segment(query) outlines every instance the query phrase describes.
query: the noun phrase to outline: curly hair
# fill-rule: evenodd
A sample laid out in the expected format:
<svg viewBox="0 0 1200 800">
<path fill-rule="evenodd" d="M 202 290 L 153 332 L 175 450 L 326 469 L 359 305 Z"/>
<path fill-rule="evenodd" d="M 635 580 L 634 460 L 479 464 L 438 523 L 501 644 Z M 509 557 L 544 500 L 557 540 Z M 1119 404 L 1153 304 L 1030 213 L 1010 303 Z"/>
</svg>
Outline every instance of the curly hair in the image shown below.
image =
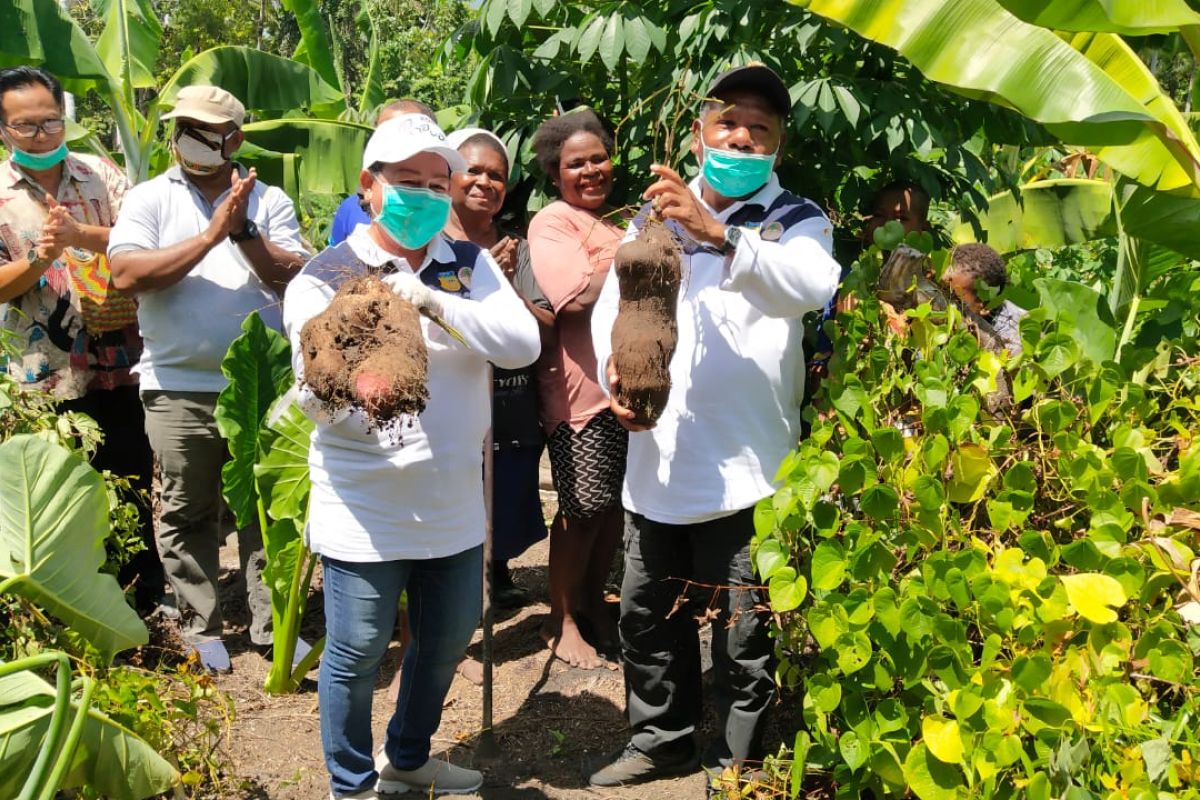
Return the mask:
<svg viewBox="0 0 1200 800">
<path fill-rule="evenodd" d="M 603 121 L 591 109 L 582 109 L 546 119 L 539 127 L 534 135 L 532 145 L 538 164 L 547 176 L 553 177 L 558 174 L 561 152 L 564 143 L 575 134 L 583 132 L 590 133 L 597 137 L 611 156 L 614 142 Z"/>
<path fill-rule="evenodd" d="M 985 244 L 971 243 L 959 245 L 951 252 L 951 268 L 956 272 L 967 276 L 972 282 L 979 281 L 998 291 L 1005 289 L 1008 282 L 1006 265 L 1002 257 L 996 250 Z"/>
</svg>

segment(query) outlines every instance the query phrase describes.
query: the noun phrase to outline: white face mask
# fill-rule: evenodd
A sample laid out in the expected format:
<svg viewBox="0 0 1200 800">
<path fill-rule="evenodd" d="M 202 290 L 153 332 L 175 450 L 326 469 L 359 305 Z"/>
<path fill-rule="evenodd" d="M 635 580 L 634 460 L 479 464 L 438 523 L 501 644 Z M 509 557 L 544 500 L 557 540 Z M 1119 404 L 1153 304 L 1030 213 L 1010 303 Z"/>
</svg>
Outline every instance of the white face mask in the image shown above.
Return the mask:
<svg viewBox="0 0 1200 800">
<path fill-rule="evenodd" d="M 228 135 L 196 129 L 186 129 L 177 132 L 174 139 L 174 151 L 181 168 L 194 175 L 208 175 L 217 172 L 228 160 L 224 154 L 224 148 Z M 210 143 L 212 148 L 204 143 Z"/>
</svg>

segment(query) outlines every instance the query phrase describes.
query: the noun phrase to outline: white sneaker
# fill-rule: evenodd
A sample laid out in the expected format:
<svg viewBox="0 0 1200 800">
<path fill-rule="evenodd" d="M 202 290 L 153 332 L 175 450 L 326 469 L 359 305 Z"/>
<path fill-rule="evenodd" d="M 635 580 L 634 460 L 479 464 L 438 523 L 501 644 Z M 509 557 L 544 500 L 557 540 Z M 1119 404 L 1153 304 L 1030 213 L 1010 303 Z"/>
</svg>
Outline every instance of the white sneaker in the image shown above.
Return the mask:
<svg viewBox="0 0 1200 800">
<path fill-rule="evenodd" d="M 414 770 L 399 770 L 391 765 L 385 753 L 381 753 L 376 762 L 379 775 L 376 790 L 381 794 L 400 794 L 410 791 L 416 791 L 426 795 L 433 794 L 469 794 L 477 791 L 483 784 L 482 772 L 457 766 L 445 761 L 430 758 L 420 767 Z"/>
</svg>

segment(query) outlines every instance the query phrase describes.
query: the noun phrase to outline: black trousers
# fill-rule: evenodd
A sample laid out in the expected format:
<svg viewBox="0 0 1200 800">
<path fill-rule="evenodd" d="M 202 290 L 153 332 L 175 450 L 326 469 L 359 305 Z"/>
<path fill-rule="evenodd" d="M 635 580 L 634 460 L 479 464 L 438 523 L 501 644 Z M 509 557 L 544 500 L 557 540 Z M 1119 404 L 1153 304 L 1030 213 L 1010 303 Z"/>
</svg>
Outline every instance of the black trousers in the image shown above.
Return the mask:
<svg viewBox="0 0 1200 800">
<path fill-rule="evenodd" d="M 709 746 L 705 764 L 760 759 L 762 733 L 768 710 L 776 695 L 773 643 L 769 635 L 770 616 L 764 591 L 758 590 L 748 550 L 754 533 L 752 508 L 708 522 L 684 525 L 663 524 L 632 513 L 626 514 L 624 579 L 622 589 L 620 626 L 632 744 L 645 753 L 661 750 L 676 752 L 695 745 L 692 737 L 702 717 L 700 648 L 695 606 L 676 607 L 686 579 L 720 588 L 696 587 L 692 590 L 700 605 L 714 608 L 712 649 L 717 710 L 720 722 L 718 738 Z"/>
<path fill-rule="evenodd" d="M 145 548 L 124 565 L 117 576 L 122 588 L 134 583 L 134 600 L 139 613 L 152 612 L 165 590 L 165 577 L 154 535 L 153 512 L 148 499 L 151 494 L 153 470 L 153 454 L 145 432 L 144 411 L 137 386 L 125 386 L 110 390 L 92 391 L 81 398 L 60 403 L 59 410 L 82 412 L 93 418 L 104 433 L 104 439 L 91 460 L 92 466 L 99 470 L 108 470 L 117 476 L 128 477 L 134 488 L 145 492 L 145 497 L 135 499 L 139 512 L 139 534 Z"/>
</svg>

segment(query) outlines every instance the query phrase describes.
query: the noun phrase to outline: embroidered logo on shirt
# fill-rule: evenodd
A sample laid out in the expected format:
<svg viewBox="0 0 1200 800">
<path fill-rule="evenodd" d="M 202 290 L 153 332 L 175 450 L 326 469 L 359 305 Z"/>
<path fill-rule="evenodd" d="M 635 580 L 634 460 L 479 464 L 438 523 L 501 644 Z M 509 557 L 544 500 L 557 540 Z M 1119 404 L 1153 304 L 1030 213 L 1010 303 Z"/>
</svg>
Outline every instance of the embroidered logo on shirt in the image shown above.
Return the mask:
<svg viewBox="0 0 1200 800">
<path fill-rule="evenodd" d="M 470 288 L 473 271 L 471 267 L 463 267 L 458 270 L 457 275 L 458 279 L 461 283 L 464 286 L 468 289 Z"/>
<path fill-rule="evenodd" d="M 784 229 L 783 225 L 778 221 L 772 221 L 763 226 L 760 233 L 761 238 L 765 241 L 778 241 L 782 236 Z"/>
<path fill-rule="evenodd" d="M 453 270 L 448 272 L 442 272 L 438 273 L 438 279 L 440 288 L 448 292 L 459 292 L 463 287 L 459 278 Z"/>
</svg>

